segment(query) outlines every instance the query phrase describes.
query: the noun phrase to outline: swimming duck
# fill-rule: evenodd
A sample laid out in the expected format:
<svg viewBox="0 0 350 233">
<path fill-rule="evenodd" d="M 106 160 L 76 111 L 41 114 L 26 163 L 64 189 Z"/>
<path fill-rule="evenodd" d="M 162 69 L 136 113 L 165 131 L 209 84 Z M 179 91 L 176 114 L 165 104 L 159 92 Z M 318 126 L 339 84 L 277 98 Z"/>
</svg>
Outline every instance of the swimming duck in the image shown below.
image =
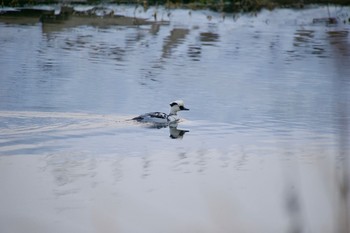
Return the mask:
<svg viewBox="0 0 350 233">
<path fill-rule="evenodd" d="M 170 125 L 178 122 L 180 119 L 177 114 L 178 111 L 189 110 L 189 109 L 184 107 L 184 102 L 181 100 L 177 100 L 170 103 L 170 113 L 168 114 L 160 112 L 152 112 L 144 114 L 134 118 L 132 119 L 141 122 L 142 122 L 166 125 Z"/>
</svg>

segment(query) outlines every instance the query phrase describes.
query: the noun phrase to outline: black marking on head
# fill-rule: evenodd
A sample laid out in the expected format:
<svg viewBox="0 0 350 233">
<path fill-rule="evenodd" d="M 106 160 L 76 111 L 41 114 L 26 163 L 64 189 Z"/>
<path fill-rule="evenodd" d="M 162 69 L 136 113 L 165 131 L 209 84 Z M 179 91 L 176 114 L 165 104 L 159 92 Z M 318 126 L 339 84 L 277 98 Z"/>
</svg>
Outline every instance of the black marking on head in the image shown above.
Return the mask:
<svg viewBox="0 0 350 233">
<path fill-rule="evenodd" d="M 173 102 L 169 105 L 172 107 L 176 105 L 178 105 L 178 103 L 174 102 Z"/>
</svg>

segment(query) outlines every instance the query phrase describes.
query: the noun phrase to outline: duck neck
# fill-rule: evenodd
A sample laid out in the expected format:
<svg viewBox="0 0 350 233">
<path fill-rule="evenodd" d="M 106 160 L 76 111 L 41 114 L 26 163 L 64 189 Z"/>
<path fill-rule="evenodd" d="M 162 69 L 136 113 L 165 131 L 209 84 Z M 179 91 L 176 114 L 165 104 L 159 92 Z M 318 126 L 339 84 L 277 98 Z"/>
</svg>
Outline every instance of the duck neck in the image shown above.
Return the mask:
<svg viewBox="0 0 350 233">
<path fill-rule="evenodd" d="M 172 109 L 171 110 L 169 114 L 170 115 L 177 115 L 177 111 Z"/>
</svg>

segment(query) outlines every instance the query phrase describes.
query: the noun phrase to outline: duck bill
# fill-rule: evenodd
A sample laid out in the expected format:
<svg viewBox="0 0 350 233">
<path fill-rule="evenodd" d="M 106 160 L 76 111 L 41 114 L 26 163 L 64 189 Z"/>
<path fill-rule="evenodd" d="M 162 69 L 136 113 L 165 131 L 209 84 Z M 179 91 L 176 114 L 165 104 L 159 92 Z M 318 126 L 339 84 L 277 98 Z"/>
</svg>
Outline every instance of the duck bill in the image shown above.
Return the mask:
<svg viewBox="0 0 350 233">
<path fill-rule="evenodd" d="M 184 110 L 187 111 L 191 109 L 186 108 L 182 106 L 181 105 L 180 110 Z"/>
</svg>

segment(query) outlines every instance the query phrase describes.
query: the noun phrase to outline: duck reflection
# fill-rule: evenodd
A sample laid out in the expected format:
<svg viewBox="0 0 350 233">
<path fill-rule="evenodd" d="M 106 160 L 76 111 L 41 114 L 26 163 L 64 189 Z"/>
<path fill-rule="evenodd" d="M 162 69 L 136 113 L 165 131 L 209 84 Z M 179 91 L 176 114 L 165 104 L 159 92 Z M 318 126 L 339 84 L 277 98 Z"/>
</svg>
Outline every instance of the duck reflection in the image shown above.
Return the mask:
<svg viewBox="0 0 350 233">
<path fill-rule="evenodd" d="M 169 126 L 170 138 L 173 139 L 182 139 L 187 131 L 188 133 L 189 131 L 190 130 L 185 130 L 179 129 L 176 127 Z"/>
<path fill-rule="evenodd" d="M 163 123 L 149 123 L 147 126 L 147 128 L 157 129 L 166 128 L 168 127 L 169 129 L 169 137 L 172 139 L 181 139 L 184 137 L 185 133 L 189 132 L 189 130 L 178 129 L 178 124 L 176 123 L 170 123 L 172 124 L 167 123 L 161 124 Z"/>
</svg>

